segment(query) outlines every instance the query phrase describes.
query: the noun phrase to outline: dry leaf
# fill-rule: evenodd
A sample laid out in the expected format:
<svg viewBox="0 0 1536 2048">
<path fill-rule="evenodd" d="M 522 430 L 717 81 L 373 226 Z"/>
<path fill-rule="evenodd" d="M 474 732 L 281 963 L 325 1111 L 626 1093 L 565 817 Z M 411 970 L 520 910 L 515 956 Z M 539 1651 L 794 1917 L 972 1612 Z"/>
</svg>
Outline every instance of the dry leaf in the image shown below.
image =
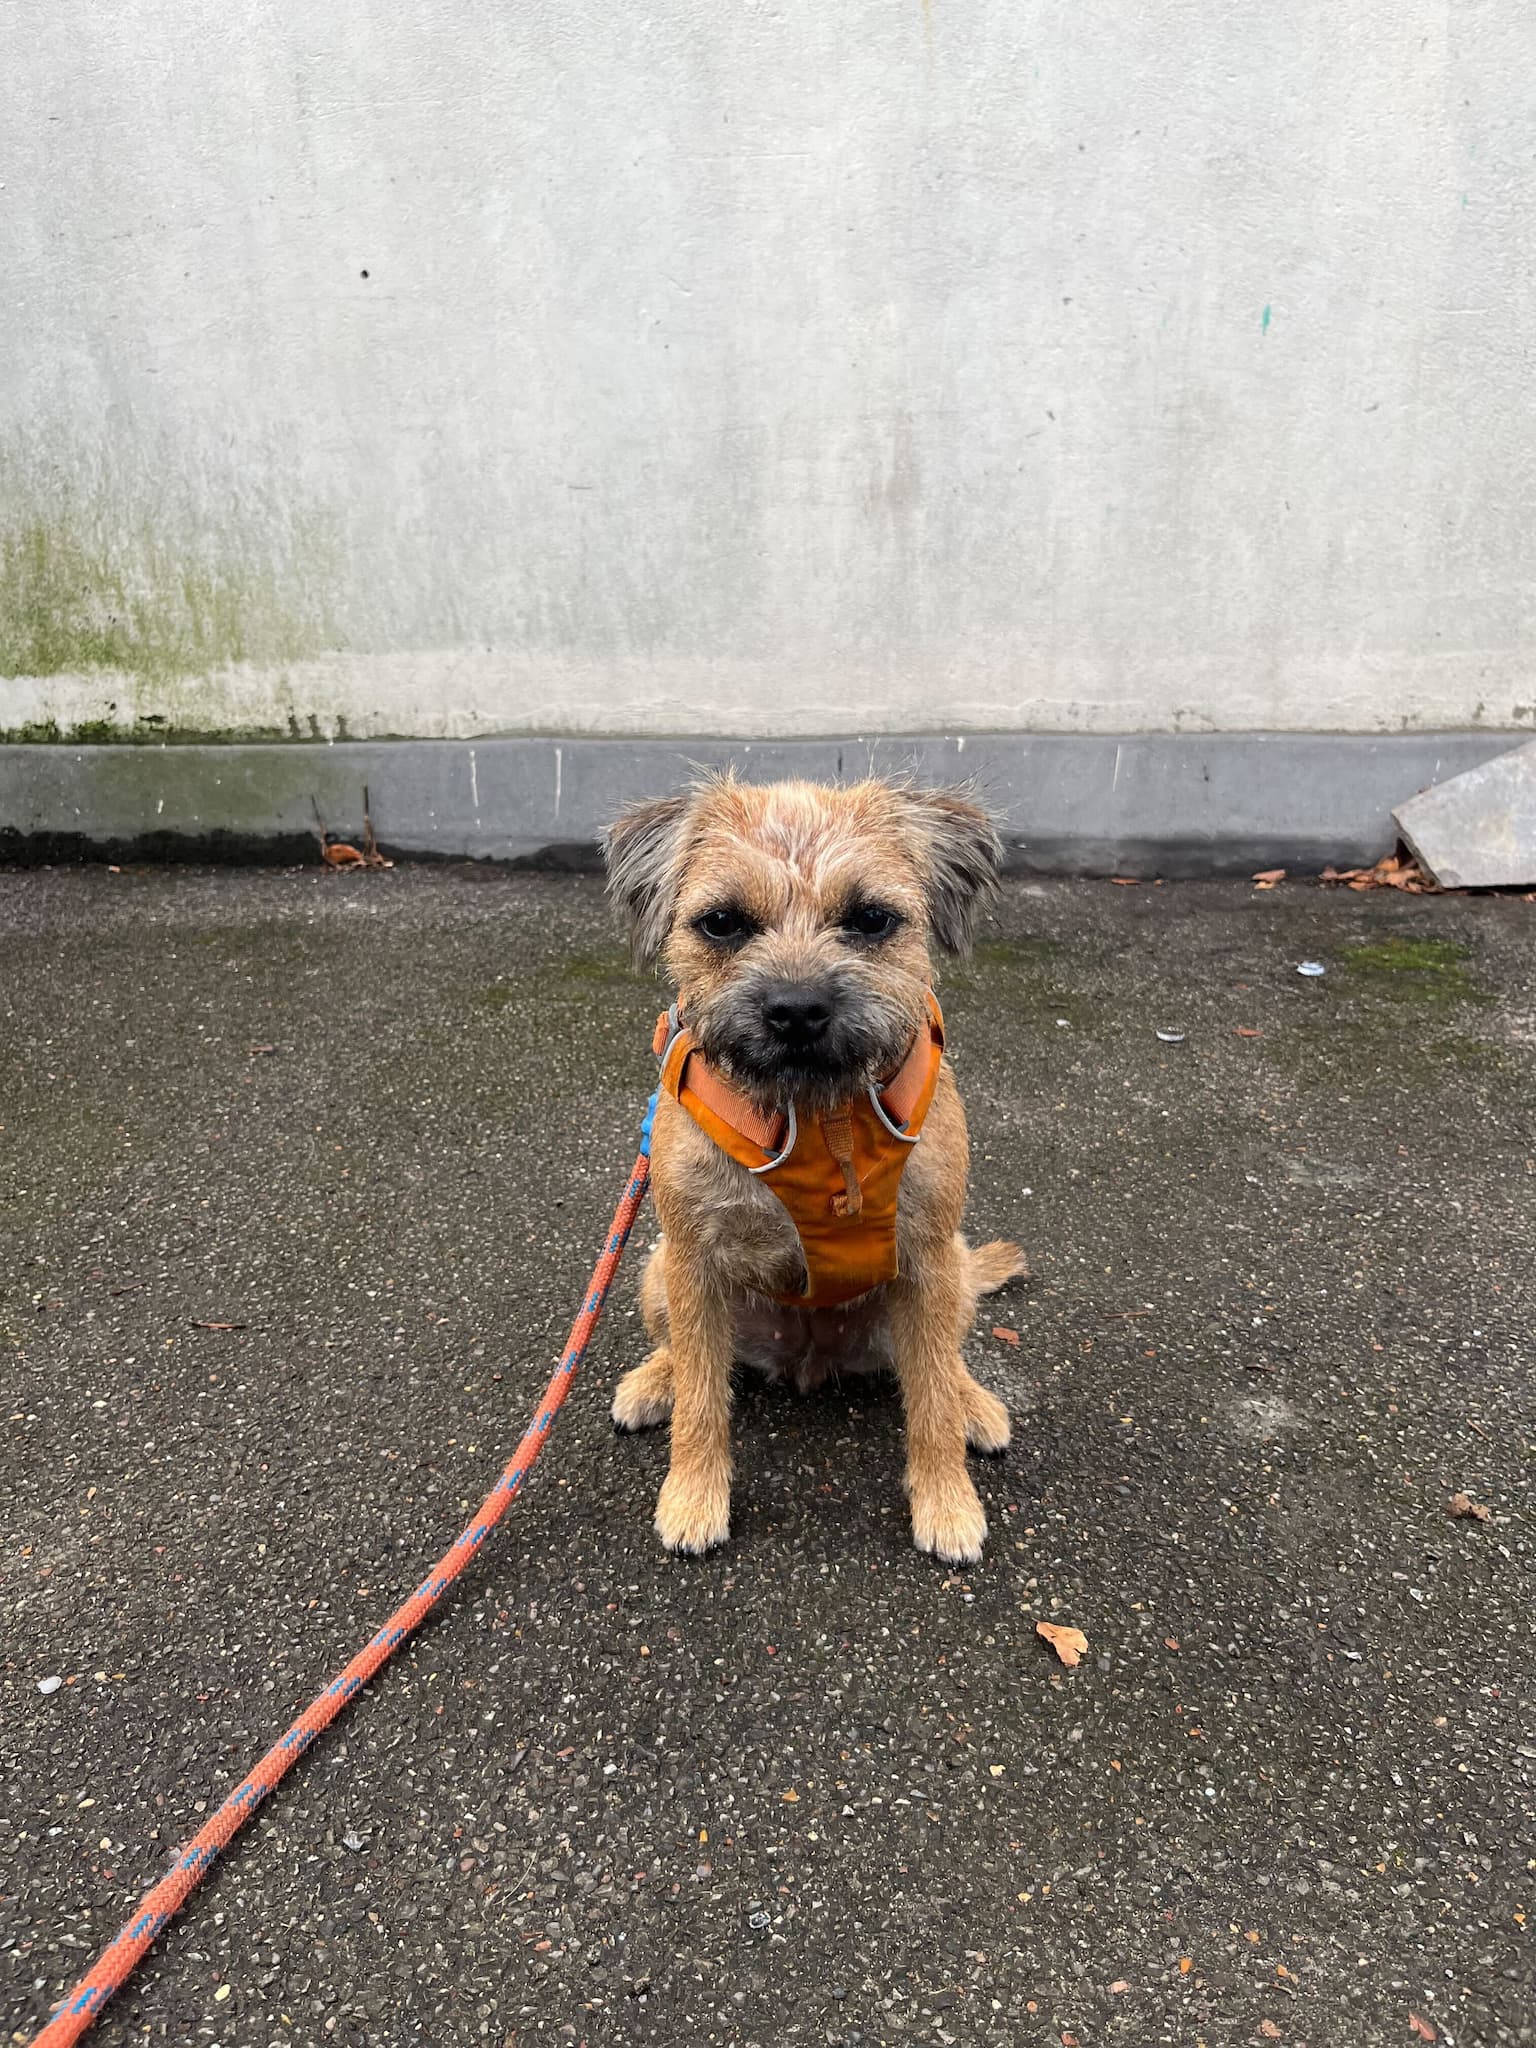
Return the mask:
<svg viewBox="0 0 1536 2048">
<path fill-rule="evenodd" d="M 1267 2039 L 1276 2040 L 1281 2039 L 1281 2029 L 1272 2021 L 1266 2018 L 1259 2023 L 1258 2033 Z"/>
<path fill-rule="evenodd" d="M 1251 1027 L 1236 1027 L 1235 1035 L 1245 1039 L 1257 1039 L 1263 1036 L 1262 1029 Z"/>
<path fill-rule="evenodd" d="M 1393 853 L 1371 867 L 1344 870 L 1327 867 L 1319 878 L 1323 883 L 1344 885 L 1355 891 L 1389 888 L 1419 894 L 1461 893 L 1444 890 L 1427 875 L 1413 858 L 1401 859 Z"/>
<path fill-rule="evenodd" d="M 1073 1627 L 1054 1624 L 1043 1620 L 1036 1623 L 1036 1633 L 1048 1642 L 1063 1665 L 1069 1668 L 1075 1668 L 1088 1649 L 1088 1639 L 1083 1632 Z"/>
<path fill-rule="evenodd" d="M 1178 1651 L 1180 1647 L 1179 1639 L 1171 1637 L 1164 1638 L 1164 1646 L 1171 1651 Z"/>
<path fill-rule="evenodd" d="M 1193 1967 L 1192 1958 L 1185 1956 L 1179 1959 L 1178 1967 L 1181 1975 L 1188 1975 Z"/>
<path fill-rule="evenodd" d="M 245 1323 L 191 1319 L 191 1327 L 212 1331 L 237 1331 L 246 1328 Z"/>
<path fill-rule="evenodd" d="M 1252 878 L 1253 882 L 1261 889 L 1271 889 L 1286 878 L 1287 872 L 1283 867 L 1257 873 Z"/>
<path fill-rule="evenodd" d="M 322 856 L 326 863 L 335 867 L 366 865 L 364 855 L 356 848 L 347 843 L 327 844 L 322 849 Z"/>
<path fill-rule="evenodd" d="M 1017 1329 L 1004 1326 L 993 1326 L 991 1333 L 994 1338 L 1014 1348 L 1018 1348 L 1020 1344 L 1020 1335 Z"/>
<path fill-rule="evenodd" d="M 1122 1979 L 1113 1981 L 1108 1987 L 1109 1992 L 1115 1996 L 1126 1992 L 1129 1988 L 1128 1981 Z"/>
<path fill-rule="evenodd" d="M 790 1788 L 781 1797 L 783 1803 L 799 1803 L 800 1796 L 796 1790 Z"/>
<path fill-rule="evenodd" d="M 1451 1497 L 1449 1505 L 1453 1516 L 1459 1518 L 1469 1518 L 1486 1523 L 1492 1520 L 1491 1511 L 1484 1505 L 1474 1501 L 1464 1492 L 1457 1492 Z"/>
<path fill-rule="evenodd" d="M 1110 877 L 1113 884 L 1117 886 L 1139 886 L 1139 878 L 1135 878 L 1120 876 Z"/>
<path fill-rule="evenodd" d="M 1436 2031 L 1429 2023 L 1415 2013 L 1409 2012 L 1409 2030 L 1423 2041 L 1434 2043 L 1438 2038 Z"/>
</svg>

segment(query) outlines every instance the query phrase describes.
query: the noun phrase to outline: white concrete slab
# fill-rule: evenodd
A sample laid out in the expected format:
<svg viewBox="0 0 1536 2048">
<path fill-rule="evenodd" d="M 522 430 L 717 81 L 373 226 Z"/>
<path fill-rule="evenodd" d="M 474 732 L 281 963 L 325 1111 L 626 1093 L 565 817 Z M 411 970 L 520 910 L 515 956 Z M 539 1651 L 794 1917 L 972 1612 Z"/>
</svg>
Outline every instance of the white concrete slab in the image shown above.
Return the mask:
<svg viewBox="0 0 1536 2048">
<path fill-rule="evenodd" d="M 1536 887 L 1536 742 L 1531 742 L 1424 791 L 1393 810 L 1403 837 L 1422 865 L 1443 887 Z"/>
</svg>

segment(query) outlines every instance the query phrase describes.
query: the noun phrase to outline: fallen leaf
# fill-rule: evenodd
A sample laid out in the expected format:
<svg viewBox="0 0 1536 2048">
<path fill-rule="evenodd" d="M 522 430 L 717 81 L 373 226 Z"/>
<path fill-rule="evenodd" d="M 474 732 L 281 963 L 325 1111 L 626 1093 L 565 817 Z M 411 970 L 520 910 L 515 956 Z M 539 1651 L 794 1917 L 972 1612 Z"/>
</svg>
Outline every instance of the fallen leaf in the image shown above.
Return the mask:
<svg viewBox="0 0 1536 2048">
<path fill-rule="evenodd" d="M 1484 1505 L 1474 1501 L 1464 1492 L 1458 1492 L 1452 1495 L 1449 1505 L 1451 1514 L 1458 1518 L 1469 1518 L 1486 1523 L 1492 1520 L 1491 1511 Z"/>
<path fill-rule="evenodd" d="M 1068 2031 L 1062 2031 L 1060 2038 L 1063 2048 L 1078 2048 L 1077 2037 Z"/>
<path fill-rule="evenodd" d="M 1128 1981 L 1122 1979 L 1113 1981 L 1107 1988 L 1112 1995 L 1124 1994 L 1129 1988 Z"/>
<path fill-rule="evenodd" d="M 1257 1039 L 1263 1036 L 1262 1029 L 1250 1027 L 1236 1027 L 1235 1035 L 1245 1039 Z"/>
<path fill-rule="evenodd" d="M 1020 1335 L 1017 1329 L 1004 1326 L 994 1326 L 991 1333 L 994 1338 L 1014 1348 L 1018 1348 L 1020 1344 Z"/>
<path fill-rule="evenodd" d="M 191 1319 L 190 1326 L 211 1331 L 233 1331 L 242 1330 L 247 1327 L 244 1323 Z"/>
<path fill-rule="evenodd" d="M 792 1788 L 781 1795 L 782 1803 L 799 1803 L 800 1797 L 797 1791 Z"/>
<path fill-rule="evenodd" d="M 1139 886 L 1139 878 L 1116 876 L 1110 878 L 1113 884 L 1117 886 Z"/>
<path fill-rule="evenodd" d="M 1385 888 L 1394 888 L 1407 893 L 1426 894 L 1461 893 L 1444 890 L 1412 858 L 1400 859 L 1393 853 L 1371 867 L 1340 870 L 1330 867 L 1325 869 L 1319 879 L 1326 884 L 1342 884 L 1357 891 Z"/>
<path fill-rule="evenodd" d="M 322 857 L 327 864 L 337 867 L 360 865 L 366 864 L 364 855 L 356 848 L 346 843 L 326 844 L 322 849 Z"/>
<path fill-rule="evenodd" d="M 1164 1638 L 1164 1646 L 1172 1651 L 1178 1651 L 1180 1647 L 1179 1639 L 1171 1637 Z"/>
<path fill-rule="evenodd" d="M 1287 872 L 1283 867 L 1266 871 L 1262 871 L 1253 875 L 1252 879 L 1257 886 L 1262 889 L 1271 889 L 1286 878 Z"/>
<path fill-rule="evenodd" d="M 1434 2043 L 1438 2038 L 1436 2031 L 1429 2023 L 1415 2013 L 1409 2012 L 1409 2028 L 1412 2033 L 1424 2041 Z"/>
<path fill-rule="evenodd" d="M 1043 1620 L 1036 1623 L 1036 1633 L 1048 1642 L 1063 1665 L 1069 1668 L 1076 1667 L 1088 1648 L 1088 1639 L 1083 1632 L 1073 1627 L 1054 1624 Z"/>
<path fill-rule="evenodd" d="M 1267 2039 L 1276 2040 L 1281 2039 L 1281 2029 L 1272 2021 L 1266 2018 L 1259 2023 L 1258 2032 Z"/>
<path fill-rule="evenodd" d="M 1188 1975 L 1193 1967 L 1192 1958 L 1185 1956 L 1179 1959 L 1178 1969 L 1181 1975 Z"/>
</svg>

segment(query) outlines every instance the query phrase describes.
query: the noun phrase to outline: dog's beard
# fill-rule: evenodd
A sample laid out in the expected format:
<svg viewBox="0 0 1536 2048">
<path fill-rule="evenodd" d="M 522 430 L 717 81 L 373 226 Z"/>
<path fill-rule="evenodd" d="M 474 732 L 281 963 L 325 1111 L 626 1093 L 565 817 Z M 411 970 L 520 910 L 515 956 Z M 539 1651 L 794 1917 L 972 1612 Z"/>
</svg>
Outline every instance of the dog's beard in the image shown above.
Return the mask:
<svg viewBox="0 0 1536 2048">
<path fill-rule="evenodd" d="M 786 1043 L 765 1021 L 763 988 L 753 980 L 729 987 L 696 1008 L 690 1004 L 687 1019 L 703 1056 L 759 1103 L 780 1108 L 792 1104 L 813 1111 L 836 1107 L 892 1073 L 905 1056 L 917 1027 L 900 1002 L 856 984 L 818 980 L 816 989 L 825 997 L 831 1016 L 821 1036 L 807 1043 Z"/>
</svg>

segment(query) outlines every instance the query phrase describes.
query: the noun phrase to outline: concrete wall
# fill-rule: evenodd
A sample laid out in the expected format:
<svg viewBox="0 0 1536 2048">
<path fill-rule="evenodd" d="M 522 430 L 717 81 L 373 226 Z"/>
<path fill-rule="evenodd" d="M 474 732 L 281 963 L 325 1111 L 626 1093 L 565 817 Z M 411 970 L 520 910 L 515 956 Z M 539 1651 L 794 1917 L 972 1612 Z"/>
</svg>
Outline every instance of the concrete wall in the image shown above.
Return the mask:
<svg viewBox="0 0 1536 2048">
<path fill-rule="evenodd" d="M 657 0 L 652 4 L 343 0 L 280 9 L 240 0 L 11 0 L 0 35 L 0 728 L 329 734 L 1319 731 L 1535 727 L 1532 124 L 1536 10 L 1484 0 L 1159 0 L 1095 7 L 1072 0 Z"/>
</svg>

